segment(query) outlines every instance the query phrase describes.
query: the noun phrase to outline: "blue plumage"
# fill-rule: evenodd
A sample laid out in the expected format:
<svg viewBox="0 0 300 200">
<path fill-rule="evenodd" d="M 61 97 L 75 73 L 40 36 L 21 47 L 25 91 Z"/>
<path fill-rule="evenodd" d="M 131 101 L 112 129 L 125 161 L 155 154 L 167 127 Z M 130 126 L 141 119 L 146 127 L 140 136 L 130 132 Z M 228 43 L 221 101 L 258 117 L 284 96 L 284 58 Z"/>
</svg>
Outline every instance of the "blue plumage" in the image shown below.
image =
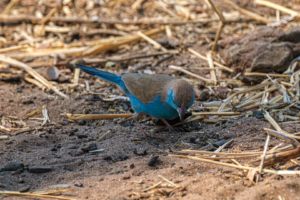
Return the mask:
<svg viewBox="0 0 300 200">
<path fill-rule="evenodd" d="M 92 68 L 77 64 L 83 71 L 89 74 L 113 83 L 117 84 L 121 89 L 130 99 L 131 104 L 133 109 L 136 113 L 141 113 L 148 114 L 156 118 L 161 119 L 173 119 L 179 117 L 182 119 L 186 111 L 193 103 L 195 98 L 193 89 L 191 85 L 187 82 L 183 80 L 174 78 L 169 76 L 161 75 L 153 75 L 130 73 L 119 76 L 108 72 L 102 71 Z"/>
</svg>

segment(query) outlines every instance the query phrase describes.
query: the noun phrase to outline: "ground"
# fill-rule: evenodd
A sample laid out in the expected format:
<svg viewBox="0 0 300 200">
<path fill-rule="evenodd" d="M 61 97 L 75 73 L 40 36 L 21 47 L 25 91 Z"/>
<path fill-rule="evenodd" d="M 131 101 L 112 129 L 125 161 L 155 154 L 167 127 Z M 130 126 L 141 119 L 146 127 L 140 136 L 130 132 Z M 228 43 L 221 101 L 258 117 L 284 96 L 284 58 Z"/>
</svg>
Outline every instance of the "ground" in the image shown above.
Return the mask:
<svg viewBox="0 0 300 200">
<path fill-rule="evenodd" d="M 7 190 L 17 190 L 29 184 L 32 190 L 46 190 L 52 187 L 74 187 L 74 192 L 69 193 L 77 199 L 107 199 L 115 196 L 127 198 L 127 194 L 139 191 L 160 181 L 159 174 L 185 187 L 186 191 L 174 194 L 170 199 L 276 199 L 280 196 L 285 199 L 299 199 L 299 176 L 281 176 L 265 174 L 258 185 L 251 185 L 242 176 L 238 176 L 238 170 L 197 162 L 169 157 L 166 152 L 176 141 L 174 135 L 165 130 L 150 134 L 154 139 L 150 142 L 144 138 L 138 142 L 137 138 L 142 138 L 140 130 L 133 124 L 127 127 L 113 123 L 111 120 L 105 120 L 103 125 L 100 120 L 88 121 L 86 125 L 81 125 L 68 121 L 66 117 L 60 114 L 71 110 L 75 113 L 80 113 L 85 109 L 91 109 L 96 112 L 101 112 L 106 103 L 100 102 L 87 103 L 81 99 L 77 100 L 64 100 L 45 93 L 36 88 L 32 89 L 30 84 L 25 85 L 21 94 L 17 92 L 18 85 L 6 84 L 0 89 L 2 102 L 0 116 L 13 116 L 24 119 L 27 113 L 43 106 L 47 105 L 51 121 L 66 125 L 59 127 L 51 125 L 43 129 L 47 131 L 34 132 L 30 134 L 24 133 L 11 137 L 8 141 L 4 140 L 0 141 L 1 145 L 1 167 L 12 162 L 19 162 L 25 165 L 42 165 L 54 167 L 54 171 L 42 174 L 29 173 L 25 169 L 23 173 L 12 175 L 12 172 L 0 172 L 1 180 L 0 184 L 5 186 Z M 203 138 L 204 134 L 213 138 L 228 136 L 234 138 L 232 149 L 248 150 L 255 149 L 262 149 L 266 136 L 263 128 L 270 127 L 269 122 L 251 117 L 242 117 L 233 121 L 229 121 L 219 126 L 212 124 L 201 124 L 200 131 L 182 132 L 181 141 L 190 145 L 201 146 L 200 142 L 190 143 L 191 138 Z M 89 154 L 75 155 L 79 148 L 87 146 L 91 143 L 96 143 L 98 148 L 105 151 L 93 155 Z M 153 167 L 146 165 L 150 154 L 159 155 L 159 163 Z M 111 136 L 105 140 L 97 142 L 97 138 L 108 130 L 112 130 Z M 286 130 L 300 132 L 300 125 L 293 125 L 281 126 Z M 142 156 L 134 154 L 134 148 L 146 148 L 147 155 Z M 125 161 L 114 161 L 104 160 L 109 156 L 114 158 L 120 156 L 129 156 Z M 23 98 L 31 98 L 34 103 L 29 105 L 21 104 Z M 281 142 L 272 137 L 271 147 Z M 75 187 L 74 185 L 76 181 L 81 182 L 84 187 Z M 146 131 L 149 132 L 154 126 L 144 125 Z M 33 126 L 33 120 L 23 120 Z M 74 135 L 69 133 L 78 128 Z M 188 147 L 184 145 L 184 147 L 173 149 L 177 150 Z M 86 136 L 87 140 L 83 140 L 81 136 Z M 13 197 L 2 197 L 4 200 Z M 25 183 L 19 183 L 22 178 Z"/>
<path fill-rule="evenodd" d="M 119 124 L 112 120 L 87 120 L 73 121 L 68 119 L 65 113 L 81 114 L 114 113 L 125 110 L 127 114 L 132 112 L 129 103 L 121 100 L 111 101 L 104 101 L 97 99 L 92 95 L 83 95 L 82 91 L 76 90 L 70 95 L 71 99 L 65 99 L 50 91 L 44 91 L 22 79 L 15 81 L 0 81 L 0 118 L 17 127 L 30 127 L 31 131 L 10 135 L 8 140 L 0 140 L 0 169 L 10 163 L 18 162 L 24 164 L 24 170 L 15 172 L 9 171 L 0 171 L 0 190 L 17 191 L 30 185 L 29 191 L 35 191 L 74 188 L 64 196 L 77 199 L 130 199 L 134 194 L 145 195 L 144 198 L 155 199 L 254 199 L 300 199 L 300 179 L 298 175 L 286 176 L 263 174 L 258 185 L 246 179 L 245 171 L 194 161 L 170 157 L 168 154 L 184 149 L 216 150 L 217 146 L 212 147 L 207 144 L 220 141 L 234 139 L 233 143 L 226 149 L 232 152 L 255 150 L 263 150 L 267 134 L 262 128 L 271 128 L 270 123 L 263 119 L 258 119 L 251 115 L 223 121 L 217 124 L 211 124 L 200 122 L 193 122 L 175 128 L 180 136 L 170 133 L 160 125 L 156 125 L 154 120 L 146 120 L 141 124 L 149 135 L 145 138 L 136 124 L 129 122 Z M 210 31 L 210 27 L 197 27 L 191 31 L 189 25 L 178 30 L 177 36 L 182 42 L 185 47 L 191 47 L 203 54 L 211 47 L 217 29 Z M 196 68 L 208 65 L 184 50 L 182 53 L 154 68 L 146 68 L 159 73 L 180 77 L 191 78 L 183 73 L 174 73 L 166 67 L 171 64 L 184 66 L 188 65 L 190 71 L 204 76 L 209 72 Z M 89 79 L 90 87 L 97 92 L 121 94 L 115 86 L 93 78 L 82 73 L 80 77 L 80 84 Z M 155 196 L 141 191 L 161 181 L 166 184 L 160 177 L 161 176 L 185 188 L 168 195 L 162 195 L 162 191 L 166 190 L 171 191 L 167 187 L 159 188 Z M 253 6 L 251 1 L 236 2 L 241 6 L 262 15 L 275 15 L 275 11 L 269 8 Z M 120 73 L 126 70 L 129 65 L 137 65 L 150 60 L 145 60 L 119 62 L 112 71 Z M 235 31 L 226 27 L 220 39 L 226 39 L 237 32 L 242 33 L 250 30 L 249 25 L 244 29 L 241 23 Z M 46 107 L 51 121 L 42 127 L 42 113 L 31 117 L 26 116 L 33 111 L 42 109 Z M 30 173 L 27 167 L 40 165 L 53 167 L 52 172 L 40 173 Z M 132 48 L 122 48 L 119 53 L 129 52 L 133 53 L 138 49 L 146 50 L 152 46 L 144 42 Z M 299 166 L 289 161 L 272 167 L 276 169 L 299 170 Z M 280 124 L 282 129 L 291 133 L 300 132 L 300 124 Z M 278 0 L 276 3 L 299 10 L 299 2 Z M 104 150 L 97 153 L 87 153 L 80 149 L 96 144 L 97 148 Z M 148 166 L 148 160 L 151 155 L 160 157 L 154 166 Z M 272 137 L 269 148 L 284 142 Z M 231 11 L 230 6 L 216 2 L 225 11 Z M 26 197 L 6 197 L 0 194 L 0 199 L 23 199 Z M 202 102 L 197 99 L 192 109 L 197 110 Z M 137 155 L 135 150 L 146 149 L 145 155 Z M 13 29 L 4 25 L 0 35 L 5 35 L 5 31 Z M 37 72 L 44 74 L 46 67 L 38 67 Z M 109 52 L 99 57 L 111 56 L 115 53 Z M 242 160 L 242 164 L 249 164 L 251 160 Z M 68 77 L 73 77 L 73 72 L 66 72 Z M 279 29 L 289 29 L 289 24 Z M 186 39 L 187 33 L 194 37 Z M 109 132 L 106 138 L 98 139 Z M 33 60 L 39 62 L 45 58 Z M 8 1 L 0 5 L 7 5 Z"/>
</svg>

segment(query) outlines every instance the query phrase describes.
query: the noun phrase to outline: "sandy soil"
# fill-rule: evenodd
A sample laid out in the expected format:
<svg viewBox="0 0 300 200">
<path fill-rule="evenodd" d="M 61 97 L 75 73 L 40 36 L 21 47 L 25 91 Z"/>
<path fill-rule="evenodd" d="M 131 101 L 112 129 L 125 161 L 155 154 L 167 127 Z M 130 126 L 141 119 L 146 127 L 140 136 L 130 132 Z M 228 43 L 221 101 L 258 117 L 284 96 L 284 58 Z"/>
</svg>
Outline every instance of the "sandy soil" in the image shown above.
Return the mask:
<svg viewBox="0 0 300 200">
<path fill-rule="evenodd" d="M 17 191 L 29 185 L 31 191 L 48 190 L 62 188 L 73 188 L 74 190 L 67 193 L 69 197 L 80 199 L 129 199 L 130 195 L 140 192 L 144 189 L 161 181 L 160 175 L 185 188 L 181 191 L 176 191 L 171 195 L 163 198 L 168 199 L 262 199 L 300 199 L 300 176 L 283 176 L 264 174 L 258 184 L 253 184 L 247 180 L 244 171 L 198 162 L 169 157 L 169 152 L 190 148 L 195 149 L 207 149 L 208 141 L 218 142 L 223 139 L 228 140 L 235 139 L 228 149 L 232 151 L 262 150 L 266 139 L 266 134 L 263 128 L 269 128 L 270 124 L 267 121 L 250 116 L 232 120 L 226 120 L 221 124 L 208 124 L 197 122 L 174 128 L 181 136 L 179 140 L 167 130 L 155 125 L 153 120 L 141 123 L 150 137 L 145 139 L 135 123 L 116 124 L 113 120 L 71 121 L 63 114 L 68 113 L 113 113 L 110 109 L 122 108 L 130 114 L 131 110 L 129 102 L 116 101 L 112 102 L 95 100 L 93 96 L 87 95 L 76 99 L 74 95 L 69 101 L 51 93 L 42 91 L 36 87 L 23 81 L 11 82 L 0 82 L 0 118 L 8 119 L 11 123 L 23 121 L 28 126 L 33 129 L 29 132 L 21 133 L 6 140 L 0 140 L 0 169 L 10 163 L 16 162 L 24 164 L 24 170 L 15 172 L 9 171 L 0 171 L 0 190 L 6 190 Z M 182 63 L 192 66 L 203 62 L 184 53 L 152 70 L 158 73 L 171 74 L 170 70 L 166 69 L 166 65 Z M 51 122 L 42 128 L 40 119 L 29 119 L 25 116 L 34 110 L 42 109 L 43 105 L 47 108 Z M 119 94 L 118 89 L 113 85 L 98 80 L 82 74 L 81 79 L 89 79 L 91 87 L 104 88 L 104 92 Z M 238 5 L 264 15 L 275 15 L 275 11 L 265 8 L 257 8 L 249 1 L 244 1 Z M 28 167 L 38 165 L 50 166 L 54 169 L 50 172 L 44 173 L 28 173 Z M 300 132 L 300 124 L 284 124 L 280 127 L 289 132 Z M 290 169 L 299 170 L 299 165 L 288 162 L 273 167 L 277 169 Z M 103 149 L 103 152 L 91 154 L 80 150 L 89 146 L 96 143 L 97 149 Z M 208 44 L 187 44 L 202 53 L 209 49 Z M 152 167 L 146 165 L 150 155 L 159 156 L 158 162 Z M 119 72 L 124 70 L 131 63 L 123 62 L 117 66 Z M 269 147 L 273 147 L 283 141 L 272 138 Z M 146 155 L 136 155 L 135 149 L 146 149 Z M 274 2 L 290 7 L 290 2 L 278 0 Z M 99 137 L 109 131 L 109 136 L 99 142 Z M 0 195 L 0 199 L 25 199 L 18 197 L 5 197 Z M 201 39 L 200 34 L 194 33 L 196 41 Z M 151 199 L 163 199 L 159 194 Z M 42 74 L 45 68 L 40 68 L 36 70 Z M 195 110 L 200 103 L 198 100 L 193 107 Z M 229 10 L 229 6 L 222 6 L 225 11 Z M 249 163 L 251 160 L 244 160 L 242 164 Z M 34 118 L 43 118 L 40 113 Z M 224 32 L 223 39 L 229 36 Z M 81 183 L 82 187 L 74 186 Z M 197 69 L 191 68 L 192 73 Z M 178 72 L 176 75 L 185 76 Z M 212 40 L 215 33 L 211 33 Z"/>
</svg>

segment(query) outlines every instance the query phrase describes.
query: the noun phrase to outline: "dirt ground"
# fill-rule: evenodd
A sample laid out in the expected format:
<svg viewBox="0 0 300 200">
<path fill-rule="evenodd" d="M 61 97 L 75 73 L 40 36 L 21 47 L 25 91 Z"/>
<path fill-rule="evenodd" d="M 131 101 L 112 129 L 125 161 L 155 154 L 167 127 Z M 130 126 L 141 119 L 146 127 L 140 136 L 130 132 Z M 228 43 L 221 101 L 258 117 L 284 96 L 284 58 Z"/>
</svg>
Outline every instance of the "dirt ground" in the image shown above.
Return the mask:
<svg viewBox="0 0 300 200">
<path fill-rule="evenodd" d="M 176 141 L 174 135 L 165 130 L 151 133 L 152 142 L 142 138 L 140 131 L 135 124 L 118 125 L 109 120 L 105 120 L 103 125 L 100 120 L 88 121 L 85 125 L 69 122 L 66 117 L 60 114 L 70 111 L 77 113 L 82 113 L 84 109 L 90 109 L 94 112 L 104 112 L 109 103 L 105 102 L 86 102 L 81 99 L 75 100 L 64 100 L 45 93 L 36 88 L 31 89 L 31 85 L 25 85 L 21 94 L 17 92 L 18 84 L 6 84 L 1 89 L 1 116 L 14 116 L 20 118 L 25 118 L 26 114 L 47 104 L 51 121 L 63 125 L 59 127 L 51 125 L 45 127 L 37 133 L 28 134 L 24 133 L 12 137 L 7 141 L 1 140 L 1 168 L 8 163 L 15 162 L 23 163 L 25 166 L 42 165 L 54 167 L 54 171 L 42 174 L 30 173 L 26 171 L 14 175 L 10 172 L 0 172 L 0 185 L 4 185 L 6 190 L 18 190 L 30 184 L 32 191 L 58 188 L 73 187 L 75 191 L 69 192 L 72 197 L 80 199 L 118 199 L 127 198 L 127 194 L 139 191 L 160 181 L 159 174 L 185 187 L 185 191 L 173 195 L 168 199 L 276 199 L 280 196 L 285 199 L 299 199 L 299 176 L 281 176 L 265 174 L 258 185 L 253 185 L 238 175 L 239 171 L 228 168 L 197 162 L 168 157 L 166 151 L 172 147 Z M 201 148 L 204 134 L 213 139 L 233 137 L 234 141 L 230 148 L 232 150 L 247 150 L 262 149 L 267 135 L 262 129 L 270 126 L 268 122 L 254 117 L 242 117 L 237 120 L 227 122 L 219 126 L 203 123 L 199 124 L 199 130 L 188 132 L 178 130 L 182 135 L 181 140 L 185 145 L 174 150 L 193 147 L 193 149 Z M 105 151 L 93 155 L 89 154 L 75 155 L 79 148 L 87 146 L 91 143 L 96 143 L 97 147 Z M 146 165 L 150 154 L 159 155 L 159 162 L 153 167 Z M 300 132 L 300 125 L 296 124 L 281 126 L 285 131 Z M 113 131 L 111 136 L 105 140 L 97 142 L 97 137 L 109 130 Z M 135 148 L 146 148 L 147 155 L 137 155 L 133 152 Z M 110 161 L 107 157 L 116 158 L 121 156 L 129 156 L 125 161 Z M 24 98 L 29 98 L 33 99 L 33 104 L 25 105 L 21 103 Z M 36 127 L 35 120 L 24 120 L 29 126 Z M 271 147 L 281 142 L 272 138 L 270 146 Z M 154 126 L 144 125 L 146 131 L 150 133 Z M 75 187 L 74 185 L 77 181 L 83 184 L 83 187 Z M 2 197 L 0 199 L 18 199 L 17 197 Z M 70 134 L 74 129 L 79 130 L 74 133 Z M 297 165 L 292 169 L 300 169 Z M 196 139 L 196 144 L 190 142 Z M 285 163 L 286 166 L 293 163 Z M 20 183 L 21 178 L 24 182 Z"/>
<path fill-rule="evenodd" d="M 13 123 L 23 121 L 32 131 L 12 136 L 7 140 L 0 140 L 0 169 L 10 163 L 18 162 L 24 164 L 25 170 L 15 172 L 9 171 L 0 171 L 0 190 L 15 191 L 30 186 L 29 191 L 35 191 L 72 188 L 74 190 L 64 195 L 77 199 L 109 199 L 113 200 L 130 199 L 131 194 L 138 193 L 162 180 L 159 175 L 164 177 L 185 188 L 185 190 L 175 192 L 171 195 L 166 197 L 158 196 L 151 199 L 184 199 L 188 200 L 209 199 L 300 199 L 300 179 L 299 175 L 291 176 L 283 176 L 263 174 L 258 184 L 254 184 L 247 180 L 243 171 L 194 161 L 169 157 L 168 153 L 184 149 L 206 149 L 210 141 L 217 142 L 223 139 L 227 141 L 235 139 L 227 150 L 234 152 L 250 150 L 263 150 L 266 138 L 266 133 L 262 128 L 271 128 L 270 123 L 263 119 L 258 119 L 253 116 L 247 117 L 243 116 L 237 119 L 225 120 L 220 124 L 210 124 L 199 122 L 194 122 L 174 128 L 180 135 L 180 139 L 161 126 L 157 126 L 151 119 L 141 124 L 150 137 L 145 139 L 135 123 L 118 124 L 111 120 L 89 120 L 71 121 L 64 115 L 68 113 L 79 114 L 115 113 L 112 109 L 116 110 L 124 109 L 128 114 L 132 111 L 128 102 L 124 101 L 102 101 L 91 95 L 73 96 L 69 99 L 64 99 L 50 92 L 45 92 L 21 79 L 20 81 L 0 81 L 0 118 L 8 120 Z M 166 66 L 181 63 L 191 65 L 190 71 L 204 75 L 192 66 L 202 65 L 202 61 L 186 53 L 182 53 L 171 60 L 163 63 L 152 70 L 158 73 L 173 75 Z M 113 85 L 81 73 L 82 80 L 89 80 L 91 86 L 107 93 L 120 94 L 118 89 Z M 275 11 L 262 7 L 258 8 L 248 1 L 241 1 L 239 5 L 262 15 L 275 15 Z M 51 122 L 41 127 L 42 114 L 36 115 L 32 120 L 26 117 L 30 112 L 43 108 L 47 108 Z M 196 43 L 204 37 L 194 31 L 195 42 L 186 43 L 202 54 L 211 46 L 207 43 Z M 44 173 L 30 173 L 26 168 L 40 165 L 53 167 L 52 171 Z M 291 133 L 300 132 L 300 124 L 280 124 L 283 130 Z M 291 162 L 287 162 L 273 167 L 277 169 L 299 170 L 300 166 Z M 278 0 L 274 2 L 289 7 L 295 5 L 294 10 L 300 10 L 299 1 L 288 1 Z M 104 150 L 97 153 L 82 152 L 81 148 L 85 148 L 95 143 L 98 149 Z M 117 68 L 118 73 L 123 72 L 133 61 L 118 63 Z M 159 156 L 158 162 L 152 167 L 147 165 L 150 155 Z M 269 148 L 284 142 L 272 137 Z M 0 194 L 0 199 L 25 199 L 25 197 L 7 197 Z M 136 155 L 136 150 L 146 149 L 146 155 Z M 99 137 L 109 131 L 109 136 L 99 142 Z M 197 99 L 192 109 L 197 110 L 201 102 Z M 42 67 L 35 70 L 42 74 L 47 69 Z M 218 3 L 227 12 L 230 7 Z M 176 73 L 177 77 L 190 77 L 181 73 Z M 206 34 L 213 39 L 215 32 Z M 221 39 L 231 36 L 225 32 Z M 114 55 L 111 51 L 102 57 Z M 248 163 L 252 160 L 244 160 L 242 164 Z M 216 146 L 208 150 L 216 150 Z M 128 52 L 135 52 L 130 48 Z M 8 29 L 2 28 L 2 32 Z"/>
</svg>

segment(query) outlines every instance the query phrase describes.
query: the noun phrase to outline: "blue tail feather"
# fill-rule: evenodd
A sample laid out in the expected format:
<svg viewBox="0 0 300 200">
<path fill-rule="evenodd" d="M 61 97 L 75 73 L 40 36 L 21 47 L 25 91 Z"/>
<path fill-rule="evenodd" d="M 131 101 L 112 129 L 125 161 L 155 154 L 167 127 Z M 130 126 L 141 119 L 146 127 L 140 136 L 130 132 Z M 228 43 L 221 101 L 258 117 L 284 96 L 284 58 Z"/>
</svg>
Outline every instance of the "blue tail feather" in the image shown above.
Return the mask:
<svg viewBox="0 0 300 200">
<path fill-rule="evenodd" d="M 93 68 L 81 65 L 82 64 L 75 64 L 79 67 L 85 72 L 91 75 L 95 76 L 99 78 L 116 84 L 123 88 L 125 86 L 123 81 L 122 80 L 120 76 L 104 71 L 103 71 Z"/>
</svg>

